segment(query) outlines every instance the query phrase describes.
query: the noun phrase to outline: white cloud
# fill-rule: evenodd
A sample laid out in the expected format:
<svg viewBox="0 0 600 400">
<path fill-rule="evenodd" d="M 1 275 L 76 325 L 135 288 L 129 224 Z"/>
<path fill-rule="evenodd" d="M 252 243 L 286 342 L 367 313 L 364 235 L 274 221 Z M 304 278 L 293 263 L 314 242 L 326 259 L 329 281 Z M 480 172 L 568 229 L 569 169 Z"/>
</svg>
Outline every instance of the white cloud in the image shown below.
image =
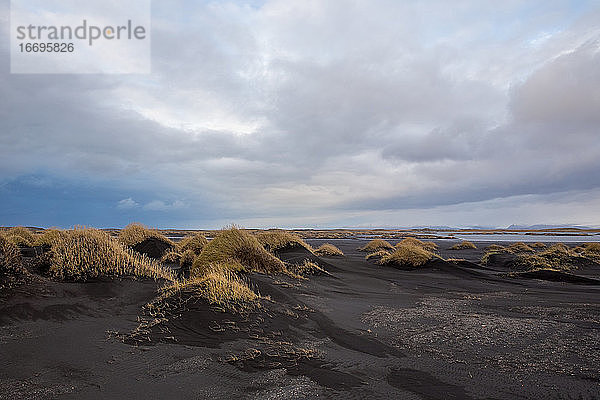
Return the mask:
<svg viewBox="0 0 600 400">
<path fill-rule="evenodd" d="M 144 210 L 153 211 L 168 211 L 173 210 L 180 209 L 185 207 L 185 203 L 180 200 L 176 200 L 171 203 L 167 203 L 161 200 L 153 200 L 143 206 Z"/>
<path fill-rule="evenodd" d="M 131 198 L 121 199 L 117 204 L 117 208 L 120 209 L 126 210 L 135 208 L 139 206 L 140 205 Z"/>
</svg>

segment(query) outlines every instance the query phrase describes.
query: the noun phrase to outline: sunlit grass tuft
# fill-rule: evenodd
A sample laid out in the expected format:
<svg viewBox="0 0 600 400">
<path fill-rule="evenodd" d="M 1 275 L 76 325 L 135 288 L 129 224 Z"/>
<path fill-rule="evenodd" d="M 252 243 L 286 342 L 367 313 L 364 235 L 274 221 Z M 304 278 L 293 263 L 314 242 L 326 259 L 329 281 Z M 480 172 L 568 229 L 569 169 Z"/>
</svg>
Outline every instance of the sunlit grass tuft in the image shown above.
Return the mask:
<svg viewBox="0 0 600 400">
<path fill-rule="evenodd" d="M 390 254 L 388 251 L 384 250 L 380 250 L 375 252 L 374 252 L 367 255 L 365 257 L 366 260 L 374 259 L 378 259 L 378 260 Z"/>
<path fill-rule="evenodd" d="M 433 253 L 419 246 L 408 244 L 396 246 L 393 252 L 388 255 L 383 256 L 379 262 L 382 265 L 389 265 L 407 268 L 417 268 L 422 266 L 436 256 Z"/>
<path fill-rule="evenodd" d="M 185 296 L 203 298 L 210 304 L 229 310 L 238 311 L 252 307 L 260 306 L 259 300 L 260 296 L 251 289 L 246 282 L 239 277 L 236 273 L 232 271 L 233 267 L 220 264 L 215 264 L 208 267 L 202 276 L 197 276 L 181 282 L 177 281 L 166 286 L 161 289 L 159 298 L 149 305 L 151 307 L 166 299 L 178 296 Z"/>
<path fill-rule="evenodd" d="M 196 257 L 192 265 L 191 272 L 192 277 L 201 276 L 209 270 L 211 266 L 216 264 L 223 265 L 234 270 L 253 270 L 266 273 L 280 272 L 285 270 L 285 266 L 283 262 L 267 251 L 255 237 L 249 233 L 236 227 L 223 230 L 203 248 L 202 252 Z"/>
<path fill-rule="evenodd" d="M 359 251 L 367 252 L 371 253 L 376 252 L 380 250 L 390 250 L 394 249 L 394 246 L 393 246 L 388 242 L 382 239 L 376 239 L 372 240 L 364 246 L 360 248 L 359 247 Z"/>
<path fill-rule="evenodd" d="M 125 276 L 173 280 L 173 276 L 171 272 L 165 269 L 157 262 L 137 253 L 123 245 L 103 231 L 92 229 L 77 229 L 70 231 L 65 231 L 52 242 L 52 255 L 49 273 L 57 278 L 69 280 L 84 280 L 95 277 L 106 276 L 110 277 Z"/>
<path fill-rule="evenodd" d="M 189 250 L 190 250 L 196 255 L 200 254 L 205 245 L 209 242 L 202 234 L 198 233 L 191 236 L 186 237 L 176 244 L 177 252 L 182 254 Z"/>
<path fill-rule="evenodd" d="M 191 268 L 193 262 L 196 257 L 196 255 L 192 250 L 188 249 L 182 253 L 180 258 L 179 261 L 180 267 L 187 269 Z"/>
<path fill-rule="evenodd" d="M 20 251 L 16 244 L 15 244 L 8 238 L 4 234 L 0 233 L 0 276 L 7 273 L 16 271 L 20 269 L 22 264 Z"/>
<path fill-rule="evenodd" d="M 461 243 L 457 243 L 450 247 L 449 250 L 458 250 L 471 249 L 475 249 L 477 248 L 476 245 L 469 241 L 462 241 Z"/>
<path fill-rule="evenodd" d="M 36 235 L 34 244 L 37 246 L 51 246 L 53 242 L 54 242 L 59 238 L 63 231 L 54 228 L 50 228 L 41 233 Z"/>
<path fill-rule="evenodd" d="M 27 228 L 20 226 L 10 228 L 6 233 L 5 231 L 6 238 L 16 245 L 19 246 L 29 247 L 34 245 L 35 239 L 35 235 Z"/>
<path fill-rule="evenodd" d="M 160 262 L 164 264 L 179 264 L 181 255 L 178 253 L 174 251 L 168 251 L 161 257 Z"/>
<path fill-rule="evenodd" d="M 546 244 L 540 242 L 536 242 L 536 243 L 529 244 L 530 247 L 534 249 L 542 249 L 547 247 Z"/>
<path fill-rule="evenodd" d="M 319 248 L 314 251 L 316 255 L 323 256 L 327 256 L 331 257 L 336 256 L 342 256 L 344 255 L 342 251 L 332 244 L 326 243 L 322 245 Z"/>
<path fill-rule="evenodd" d="M 145 225 L 138 223 L 131 223 L 119 232 L 118 239 L 120 242 L 126 246 L 132 247 L 148 238 L 156 238 L 169 244 L 173 245 L 174 243 L 159 232 L 155 230 L 147 228 Z"/>
<path fill-rule="evenodd" d="M 273 230 L 271 231 L 261 232 L 255 235 L 260 244 L 268 251 L 272 253 L 283 249 L 297 247 L 302 247 L 312 252 L 313 248 L 297 235 L 281 230 Z"/>
<path fill-rule="evenodd" d="M 399 242 L 395 247 L 397 248 L 400 246 L 414 246 L 419 247 L 427 251 L 431 252 L 435 251 L 438 247 L 434 242 L 425 242 L 418 239 L 412 237 L 408 237 Z"/>
<path fill-rule="evenodd" d="M 534 249 L 528 245 L 524 243 L 520 242 L 516 242 L 509 245 L 507 248 L 508 249 L 514 253 L 534 253 Z"/>
</svg>

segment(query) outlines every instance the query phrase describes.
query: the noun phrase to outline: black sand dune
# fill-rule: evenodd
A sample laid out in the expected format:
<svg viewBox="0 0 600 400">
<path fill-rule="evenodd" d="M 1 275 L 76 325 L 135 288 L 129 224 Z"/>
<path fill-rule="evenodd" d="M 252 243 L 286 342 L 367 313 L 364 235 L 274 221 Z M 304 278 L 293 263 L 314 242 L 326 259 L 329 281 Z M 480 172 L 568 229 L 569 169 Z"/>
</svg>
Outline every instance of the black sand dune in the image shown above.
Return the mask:
<svg viewBox="0 0 600 400">
<path fill-rule="evenodd" d="M 170 243 L 155 237 L 149 237 L 138 243 L 131 248 L 139 253 L 143 254 L 151 258 L 156 259 L 160 259 L 166 251 L 167 251 L 172 247 Z"/>
<path fill-rule="evenodd" d="M 171 398 L 194 399 L 291 399 L 331 398 L 336 399 L 512 399 L 516 398 L 589 399 L 600 398 L 600 319 L 600 286 L 533 276 L 507 276 L 505 267 L 478 266 L 483 246 L 476 250 L 446 251 L 449 246 L 440 240 L 440 254 L 444 257 L 462 258 L 466 261 L 436 261 L 419 270 L 409 271 L 379 266 L 364 260 L 365 254 L 356 250 L 364 241 L 342 240 L 333 242 L 345 253 L 345 257 L 317 257 L 302 248 L 287 249 L 278 255 L 286 261 L 301 263 L 305 258 L 317 263 L 331 274 L 300 280 L 285 276 L 247 275 L 250 284 L 266 297 L 259 308 L 238 315 L 214 310 L 200 299 L 172 303 L 164 319 L 152 319 L 142 309 L 156 294 L 156 282 L 126 280 L 79 283 L 52 282 L 42 278 L 19 287 L 0 300 L 0 398 L 22 399 Z M 600 279 L 597 267 L 591 264 L 571 275 L 593 280 Z"/>
</svg>

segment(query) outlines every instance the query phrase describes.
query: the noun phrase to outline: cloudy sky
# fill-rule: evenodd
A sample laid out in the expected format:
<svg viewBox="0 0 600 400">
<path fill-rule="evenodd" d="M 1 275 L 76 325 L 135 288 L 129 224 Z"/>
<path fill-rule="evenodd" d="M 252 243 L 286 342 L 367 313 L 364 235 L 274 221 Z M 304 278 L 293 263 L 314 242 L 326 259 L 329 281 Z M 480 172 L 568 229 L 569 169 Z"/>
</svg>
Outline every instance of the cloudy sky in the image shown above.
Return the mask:
<svg viewBox="0 0 600 400">
<path fill-rule="evenodd" d="M 0 1 L 0 225 L 70 226 L 79 224 L 113 228 L 136 220 L 155 227 L 216 228 L 233 222 L 249 227 L 361 227 L 430 225 L 493 226 L 536 223 L 600 225 L 600 1 L 465 1 L 333 0 L 202 1 L 153 0 L 152 13 L 152 73 L 148 75 L 10 75 L 9 36 L 10 1 Z"/>
</svg>

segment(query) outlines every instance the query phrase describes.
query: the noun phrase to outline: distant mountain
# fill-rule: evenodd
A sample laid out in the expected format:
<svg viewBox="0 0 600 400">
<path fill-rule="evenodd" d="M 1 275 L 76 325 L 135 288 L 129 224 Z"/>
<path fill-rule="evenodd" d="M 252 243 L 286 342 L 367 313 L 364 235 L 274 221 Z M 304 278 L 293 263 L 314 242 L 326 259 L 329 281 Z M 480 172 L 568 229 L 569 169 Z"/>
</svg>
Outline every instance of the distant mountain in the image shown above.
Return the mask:
<svg viewBox="0 0 600 400">
<path fill-rule="evenodd" d="M 552 229 L 566 228 L 583 229 L 592 229 L 588 226 L 574 225 L 568 224 L 548 225 L 544 224 L 528 225 L 519 225 L 513 224 L 505 229 L 518 230 L 522 230 L 529 229 L 533 230 Z"/>
</svg>

